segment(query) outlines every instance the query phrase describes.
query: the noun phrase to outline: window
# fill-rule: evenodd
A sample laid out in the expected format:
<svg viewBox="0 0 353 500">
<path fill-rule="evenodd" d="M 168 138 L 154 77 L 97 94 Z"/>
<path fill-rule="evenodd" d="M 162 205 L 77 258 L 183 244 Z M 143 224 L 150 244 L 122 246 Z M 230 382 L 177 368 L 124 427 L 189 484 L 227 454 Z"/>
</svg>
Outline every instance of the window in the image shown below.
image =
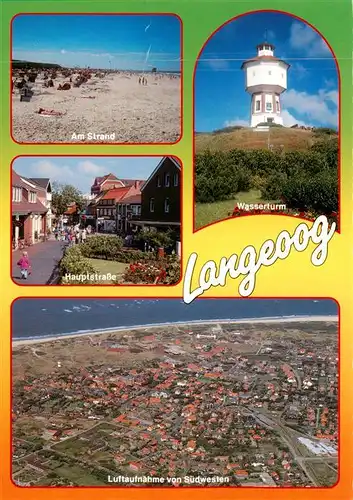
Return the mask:
<svg viewBox="0 0 353 500">
<path fill-rule="evenodd" d="M 176 171 L 176 173 L 174 173 L 173 179 L 173 183 L 174 187 L 177 187 L 179 182 L 179 175 Z"/>
<path fill-rule="evenodd" d="M 169 213 L 169 206 L 170 208 L 169 202 L 169 198 L 166 198 L 164 204 L 164 211 L 165 213 Z"/>
<path fill-rule="evenodd" d="M 29 196 L 29 202 L 31 203 L 35 203 L 36 201 L 36 192 L 30 191 Z"/>
<path fill-rule="evenodd" d="M 155 206 L 154 205 L 154 198 L 151 198 L 150 201 L 150 212 L 152 212 L 153 214 Z"/>
<path fill-rule="evenodd" d="M 279 101 L 276 101 L 276 109 L 278 113 L 280 110 Z"/>
<path fill-rule="evenodd" d="M 159 175 L 157 175 L 156 180 L 156 185 L 157 187 L 161 187 L 161 180 Z"/>
<path fill-rule="evenodd" d="M 12 201 L 15 202 L 21 202 L 22 200 L 22 188 L 14 187 L 12 189 Z"/>
<path fill-rule="evenodd" d="M 260 100 L 257 100 L 255 104 L 255 111 L 260 111 Z"/>
<path fill-rule="evenodd" d="M 169 173 L 165 173 L 164 179 L 164 183 L 165 187 L 170 187 L 170 175 Z"/>
<path fill-rule="evenodd" d="M 267 111 L 271 112 L 272 110 L 272 103 L 270 102 L 266 102 L 266 111 Z"/>
</svg>

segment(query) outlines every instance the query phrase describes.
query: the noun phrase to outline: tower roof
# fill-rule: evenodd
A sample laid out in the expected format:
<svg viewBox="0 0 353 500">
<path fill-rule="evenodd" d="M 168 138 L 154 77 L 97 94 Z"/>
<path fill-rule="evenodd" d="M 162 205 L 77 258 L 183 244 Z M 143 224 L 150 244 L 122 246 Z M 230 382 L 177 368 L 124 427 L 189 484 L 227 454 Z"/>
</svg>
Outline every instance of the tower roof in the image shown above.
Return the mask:
<svg viewBox="0 0 353 500">
<path fill-rule="evenodd" d="M 263 41 L 265 42 L 259 43 L 256 47 L 256 49 L 262 48 L 264 45 L 269 46 L 272 51 L 274 51 L 275 47 L 273 44 L 267 41 Z"/>
</svg>

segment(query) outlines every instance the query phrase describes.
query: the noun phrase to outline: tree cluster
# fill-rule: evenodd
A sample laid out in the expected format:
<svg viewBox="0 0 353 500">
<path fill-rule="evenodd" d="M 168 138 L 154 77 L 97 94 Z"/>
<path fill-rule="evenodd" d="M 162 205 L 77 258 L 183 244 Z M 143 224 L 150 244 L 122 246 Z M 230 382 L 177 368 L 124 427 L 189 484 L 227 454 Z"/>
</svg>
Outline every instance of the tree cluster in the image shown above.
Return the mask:
<svg viewBox="0 0 353 500">
<path fill-rule="evenodd" d="M 298 151 L 245 150 L 237 149 L 225 152 L 218 151 L 214 152 L 207 151 L 195 156 L 195 194 L 196 202 L 203 203 L 217 202 L 234 198 L 238 192 L 245 192 L 251 189 L 260 190 L 263 201 L 269 201 L 286 203 L 287 208 L 302 211 L 310 211 L 328 214 L 338 211 L 338 198 L 339 194 L 338 175 L 338 141 L 336 137 L 318 141 L 306 152 Z"/>
</svg>

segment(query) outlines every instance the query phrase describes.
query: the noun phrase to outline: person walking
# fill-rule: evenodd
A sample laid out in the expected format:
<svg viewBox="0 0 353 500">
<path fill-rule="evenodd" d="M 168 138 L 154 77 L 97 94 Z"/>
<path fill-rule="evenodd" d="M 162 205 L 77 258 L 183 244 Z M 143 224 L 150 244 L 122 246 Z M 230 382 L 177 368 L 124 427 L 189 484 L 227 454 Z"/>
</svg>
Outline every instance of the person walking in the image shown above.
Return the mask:
<svg viewBox="0 0 353 500">
<path fill-rule="evenodd" d="M 28 255 L 29 254 L 25 251 L 20 259 L 17 264 L 20 268 L 21 274 L 21 279 L 27 279 L 31 269 L 31 264 Z"/>
<path fill-rule="evenodd" d="M 85 228 L 82 231 L 81 235 L 81 239 L 82 243 L 85 243 L 87 236 L 87 232 Z"/>
</svg>

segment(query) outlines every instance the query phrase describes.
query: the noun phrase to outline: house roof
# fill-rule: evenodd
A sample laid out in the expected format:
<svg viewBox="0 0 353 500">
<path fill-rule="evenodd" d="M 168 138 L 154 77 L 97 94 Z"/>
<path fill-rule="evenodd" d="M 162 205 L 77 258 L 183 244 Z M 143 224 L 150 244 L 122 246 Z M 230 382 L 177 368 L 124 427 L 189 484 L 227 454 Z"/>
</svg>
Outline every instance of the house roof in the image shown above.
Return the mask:
<svg viewBox="0 0 353 500">
<path fill-rule="evenodd" d="M 18 214 L 41 213 L 46 213 L 47 209 L 39 200 L 34 203 L 24 200 L 20 202 L 12 202 L 12 214 Z M 28 191 L 30 190 L 30 186 L 26 183 L 24 179 L 17 174 L 13 169 L 12 171 L 12 186 L 22 188 Z"/>
<path fill-rule="evenodd" d="M 29 180 L 33 182 L 39 186 L 45 189 L 47 189 L 47 188 L 50 183 L 50 179 L 48 178 L 30 178 Z"/>
<path fill-rule="evenodd" d="M 43 192 L 43 191 L 46 192 L 46 188 L 44 188 L 41 186 L 35 183 L 33 179 L 28 178 L 21 176 L 21 178 L 24 182 L 26 184 L 27 188 L 32 188 L 32 190 Z"/>
<path fill-rule="evenodd" d="M 122 187 L 120 188 L 114 188 L 107 191 L 105 193 L 100 199 L 100 201 L 104 199 L 113 199 L 117 201 L 121 200 L 128 192 L 130 188 L 128 187 Z"/>
<path fill-rule="evenodd" d="M 281 62 L 287 66 L 288 69 L 290 66 L 290 64 L 289 64 L 283 60 L 280 59 L 274 56 L 257 56 L 243 62 L 241 66 L 241 70 L 242 69 L 249 63 L 254 62 L 264 61 L 262 62 Z"/>
<path fill-rule="evenodd" d="M 127 204 L 141 204 L 141 194 L 136 194 L 134 195 L 128 196 L 123 199 L 123 202 Z"/>
<path fill-rule="evenodd" d="M 163 157 L 154 170 L 149 177 L 145 182 L 141 188 L 141 191 L 143 191 L 147 185 L 152 179 L 158 171 L 162 166 L 167 159 L 170 159 L 179 170 L 181 170 L 181 165 L 177 159 L 174 157 L 170 156 L 168 157 Z"/>
<path fill-rule="evenodd" d="M 17 173 L 13 170 L 12 171 L 12 186 L 15 187 L 20 187 L 24 188 L 28 190 L 28 186 Z"/>
</svg>

